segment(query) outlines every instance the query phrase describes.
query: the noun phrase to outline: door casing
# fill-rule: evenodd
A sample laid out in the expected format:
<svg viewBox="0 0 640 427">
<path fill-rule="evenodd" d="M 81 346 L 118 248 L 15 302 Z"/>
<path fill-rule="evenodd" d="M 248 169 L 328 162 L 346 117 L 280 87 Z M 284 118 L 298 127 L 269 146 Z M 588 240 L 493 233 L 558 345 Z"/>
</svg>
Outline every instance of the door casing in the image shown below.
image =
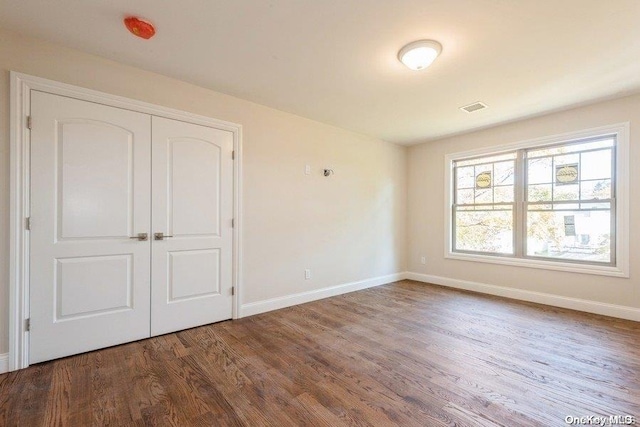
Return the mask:
<svg viewBox="0 0 640 427">
<path fill-rule="evenodd" d="M 29 338 L 28 334 L 29 304 L 29 233 L 26 220 L 30 215 L 29 207 L 30 195 L 30 135 L 28 119 L 30 112 L 30 94 L 35 90 L 162 117 L 229 131 L 233 134 L 234 159 L 233 184 L 233 208 L 234 216 L 232 270 L 232 283 L 234 288 L 233 303 L 233 319 L 239 318 L 242 298 L 242 279 L 241 275 L 242 255 L 242 126 L 237 124 L 97 91 L 11 71 L 10 76 L 10 252 L 10 267 L 9 371 L 29 367 Z"/>
</svg>

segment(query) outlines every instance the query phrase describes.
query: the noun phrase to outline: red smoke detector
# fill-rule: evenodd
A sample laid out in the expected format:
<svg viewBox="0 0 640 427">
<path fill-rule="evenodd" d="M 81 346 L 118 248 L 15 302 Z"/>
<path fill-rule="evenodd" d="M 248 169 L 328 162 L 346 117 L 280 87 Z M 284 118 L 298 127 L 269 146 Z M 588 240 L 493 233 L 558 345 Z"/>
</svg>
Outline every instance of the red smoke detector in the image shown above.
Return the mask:
<svg viewBox="0 0 640 427">
<path fill-rule="evenodd" d="M 133 34 L 144 39 L 149 39 L 155 35 L 155 29 L 153 25 L 149 22 L 135 17 L 128 17 L 124 19 L 124 23 L 128 30 Z"/>
</svg>

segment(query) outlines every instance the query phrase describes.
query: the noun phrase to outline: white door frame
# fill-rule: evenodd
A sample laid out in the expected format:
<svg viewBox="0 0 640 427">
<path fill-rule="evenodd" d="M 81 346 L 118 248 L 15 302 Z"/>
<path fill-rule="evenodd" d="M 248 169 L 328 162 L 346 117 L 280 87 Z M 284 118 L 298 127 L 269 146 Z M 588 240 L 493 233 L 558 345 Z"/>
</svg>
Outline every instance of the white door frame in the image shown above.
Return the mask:
<svg viewBox="0 0 640 427">
<path fill-rule="evenodd" d="M 29 238 L 25 219 L 29 217 L 30 181 L 30 133 L 27 120 L 30 110 L 30 92 L 35 90 L 148 114 L 216 128 L 232 132 L 235 158 L 234 163 L 234 199 L 233 204 L 235 223 L 233 234 L 233 254 L 232 279 L 235 292 L 233 298 L 233 319 L 240 317 L 241 286 L 242 234 L 242 129 L 241 125 L 105 93 L 11 71 L 10 78 L 10 260 L 9 371 L 29 367 L 29 339 L 26 321 L 29 317 Z"/>
</svg>

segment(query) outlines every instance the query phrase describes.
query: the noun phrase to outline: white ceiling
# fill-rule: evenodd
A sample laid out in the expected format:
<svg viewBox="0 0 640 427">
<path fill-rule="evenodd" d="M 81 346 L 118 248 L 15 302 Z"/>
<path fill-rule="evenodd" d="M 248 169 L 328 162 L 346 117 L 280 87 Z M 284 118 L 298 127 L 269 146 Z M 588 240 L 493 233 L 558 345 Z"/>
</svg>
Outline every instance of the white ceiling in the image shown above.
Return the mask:
<svg viewBox="0 0 640 427">
<path fill-rule="evenodd" d="M 52 41 L 269 106 L 393 142 L 411 144 L 605 98 L 640 91 L 640 0 L 211 0 L 158 1 L 154 0 L 0 0 L 0 27 Z M 395 58 L 399 49 L 408 42 L 424 38 L 438 40 L 443 46 L 443 53 L 429 69 L 419 72 L 409 71 Z M 150 41 L 134 38 L 123 27 L 122 18 L 130 14 L 142 16 L 155 24 L 158 34 Z M 457 107 L 483 100 L 490 108 L 470 115 Z"/>
</svg>

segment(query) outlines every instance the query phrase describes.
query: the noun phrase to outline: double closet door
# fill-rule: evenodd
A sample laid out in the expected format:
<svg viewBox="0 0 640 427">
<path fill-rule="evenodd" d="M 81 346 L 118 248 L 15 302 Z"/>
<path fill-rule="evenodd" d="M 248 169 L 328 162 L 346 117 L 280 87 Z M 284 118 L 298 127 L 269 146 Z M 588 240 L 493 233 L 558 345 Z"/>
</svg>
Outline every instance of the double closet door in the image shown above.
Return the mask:
<svg viewBox="0 0 640 427">
<path fill-rule="evenodd" d="M 44 361 L 232 318 L 233 136 L 231 132 L 32 90 L 31 95 L 30 257 L 29 286 L 30 312 L 30 364 Z"/>
</svg>

